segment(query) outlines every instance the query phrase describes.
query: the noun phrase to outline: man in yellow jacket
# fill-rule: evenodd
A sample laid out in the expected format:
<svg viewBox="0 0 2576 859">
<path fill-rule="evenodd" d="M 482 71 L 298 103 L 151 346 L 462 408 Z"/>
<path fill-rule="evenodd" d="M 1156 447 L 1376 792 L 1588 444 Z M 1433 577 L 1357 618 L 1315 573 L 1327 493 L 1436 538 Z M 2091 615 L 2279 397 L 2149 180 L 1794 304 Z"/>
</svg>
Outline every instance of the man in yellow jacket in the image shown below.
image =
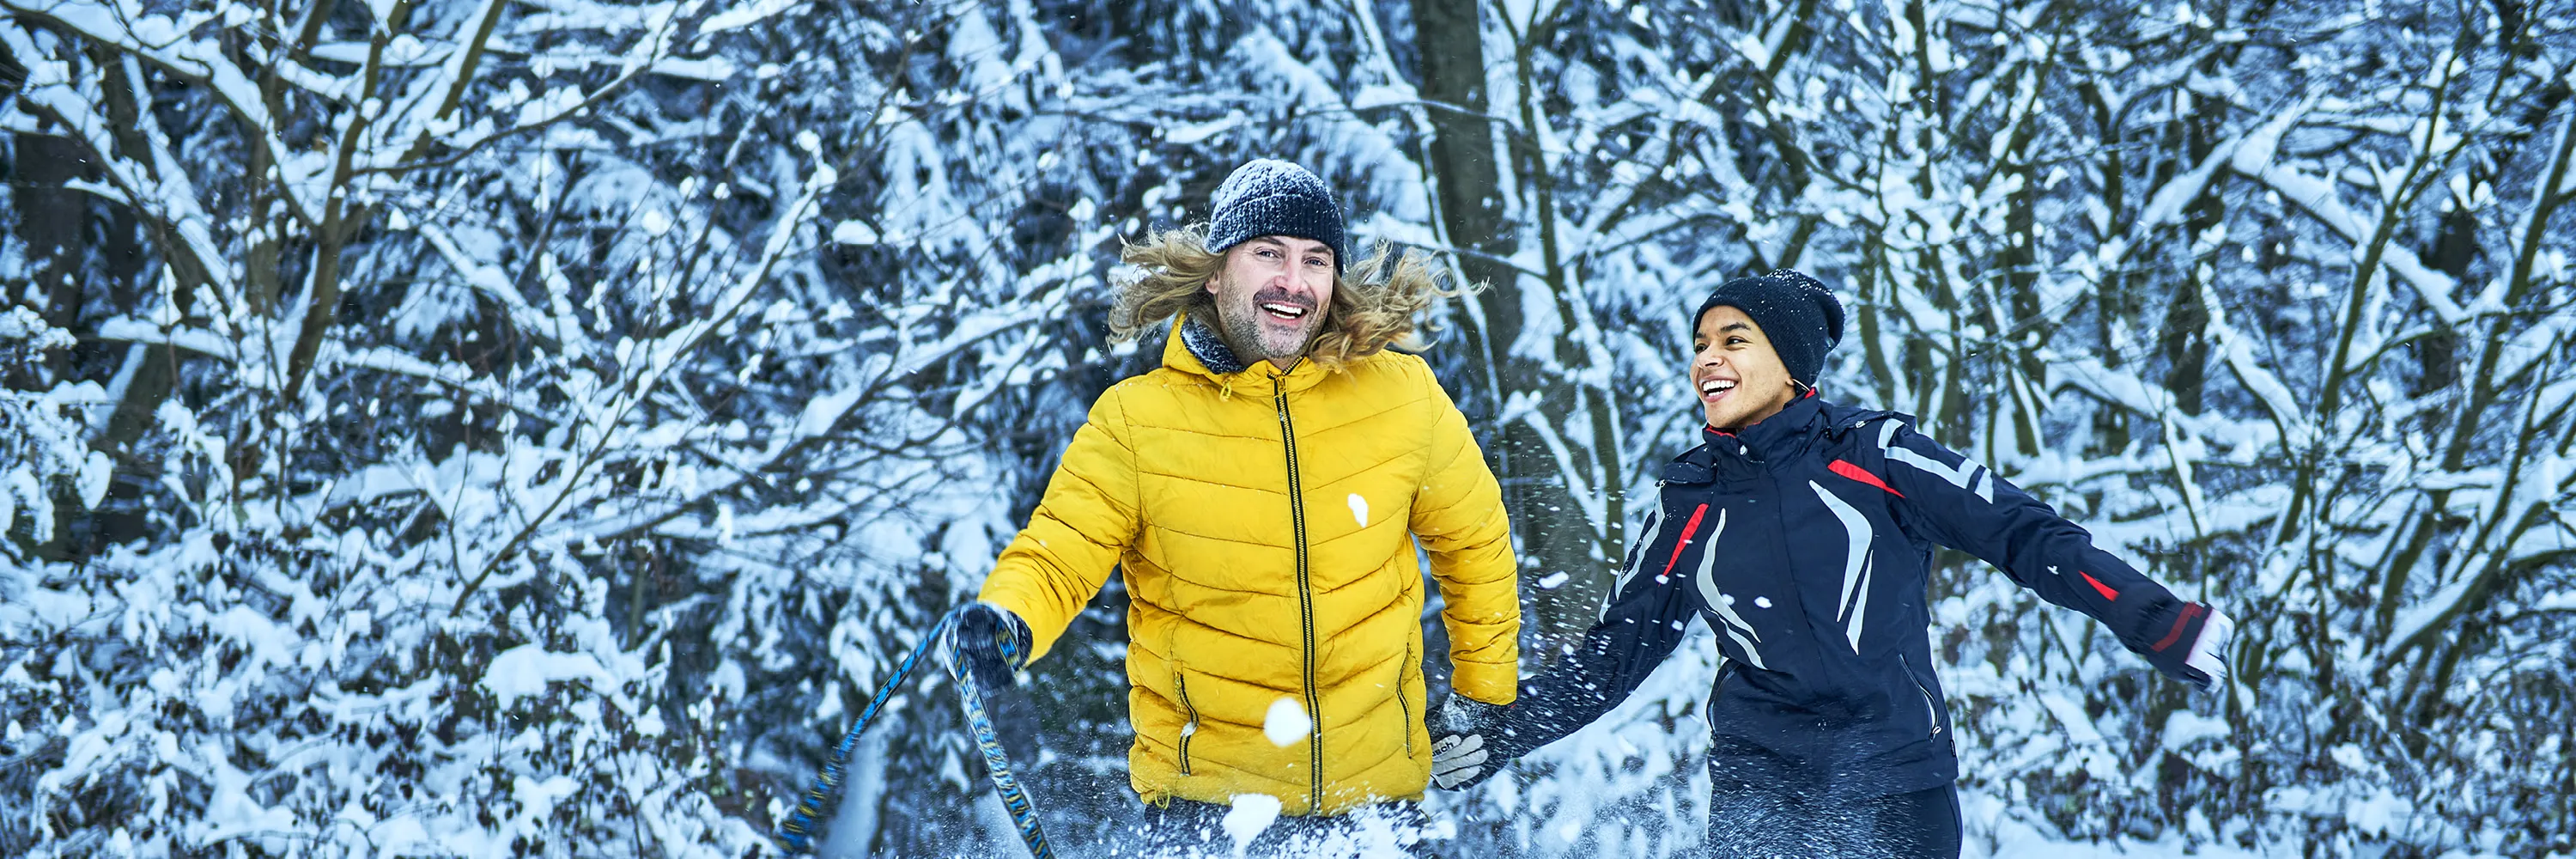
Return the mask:
<svg viewBox="0 0 2576 859">
<path fill-rule="evenodd" d="M 1417 542 L 1441 593 L 1456 695 L 1503 705 L 1516 697 L 1518 609 L 1514 560 L 1498 489 L 1462 416 L 1421 359 L 1384 348 L 1413 332 L 1414 316 L 1441 292 L 1436 271 L 1418 256 L 1381 251 L 1348 270 L 1342 211 L 1320 179 L 1292 163 L 1264 160 L 1243 165 L 1216 192 L 1208 225 L 1152 234 L 1125 254 L 1144 274 L 1123 288 L 1111 323 L 1118 338 L 1170 325 L 1162 366 L 1106 390 L 1072 440 L 1027 528 L 1004 550 L 961 631 L 981 672 L 1002 673 L 1000 637 L 1019 639 L 1018 652 L 1042 657 L 1116 568 L 1128 589 L 1131 783 L 1144 802 L 1148 850 L 1234 846 L 1222 823 L 1236 804 L 1256 823 L 1275 810 L 1282 820 L 1255 848 L 1328 852 L 1383 820 L 1418 823 L 1430 766 L 1420 620 L 1425 599 Z"/>
</svg>

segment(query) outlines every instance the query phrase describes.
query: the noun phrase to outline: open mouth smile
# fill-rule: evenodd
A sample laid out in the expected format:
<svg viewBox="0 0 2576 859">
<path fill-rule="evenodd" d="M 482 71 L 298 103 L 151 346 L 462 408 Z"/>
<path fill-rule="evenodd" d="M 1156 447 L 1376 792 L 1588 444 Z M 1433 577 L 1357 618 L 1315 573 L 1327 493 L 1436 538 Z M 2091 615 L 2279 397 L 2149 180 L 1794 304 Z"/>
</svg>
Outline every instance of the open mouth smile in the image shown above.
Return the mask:
<svg viewBox="0 0 2576 859">
<path fill-rule="evenodd" d="M 1274 319 L 1291 322 L 1300 320 L 1310 312 L 1308 308 L 1290 304 L 1274 302 L 1264 302 L 1257 305 L 1261 310 Z"/>
<path fill-rule="evenodd" d="M 1699 387 L 1700 398 L 1706 403 L 1714 403 L 1735 389 L 1738 384 L 1736 380 L 1715 378 L 1701 380 Z"/>
</svg>

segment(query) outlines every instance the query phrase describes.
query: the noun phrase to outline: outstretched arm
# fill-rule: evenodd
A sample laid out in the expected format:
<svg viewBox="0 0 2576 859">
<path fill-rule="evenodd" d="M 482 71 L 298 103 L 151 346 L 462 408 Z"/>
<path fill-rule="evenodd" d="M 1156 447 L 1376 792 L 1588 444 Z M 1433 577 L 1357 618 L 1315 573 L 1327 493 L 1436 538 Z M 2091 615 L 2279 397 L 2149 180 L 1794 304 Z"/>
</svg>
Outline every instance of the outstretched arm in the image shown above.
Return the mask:
<svg viewBox="0 0 2576 859">
<path fill-rule="evenodd" d="M 1431 573 L 1444 599 L 1442 617 L 1449 641 L 1455 691 L 1488 704 L 1510 704 L 1517 697 L 1519 612 L 1516 561 L 1510 545 L 1508 517 L 1501 503 L 1499 488 L 1462 416 L 1426 369 L 1421 376 L 1430 390 L 1435 415 L 1430 444 L 1430 466 L 1414 500 L 1409 526 L 1428 554 Z"/>
<path fill-rule="evenodd" d="M 1433 782 L 1446 790 L 1478 784 L 1520 756 L 1581 729 L 1624 700 L 1685 637 L 1693 606 L 1684 583 L 1669 563 L 1650 560 L 1663 525 L 1659 511 L 1649 514 L 1619 571 L 1600 618 L 1573 650 L 1523 685 L 1523 695 L 1508 708 L 1461 705 L 1454 698 L 1435 713 L 1430 727 L 1434 742 Z"/>
<path fill-rule="evenodd" d="M 2196 683 L 2208 683 L 2224 670 L 2217 652 L 2230 625 L 2206 604 L 2187 602 L 2095 544 L 2088 532 L 1997 474 L 1891 419 L 1862 431 L 1875 433 L 1880 460 L 1872 470 L 1885 476 L 1886 489 L 1905 498 L 1898 506 L 1909 526 L 1925 537 L 1984 559 L 2049 602 L 2083 612 L 2105 624 L 2124 645 L 2170 676 Z"/>
<path fill-rule="evenodd" d="M 1575 648 L 1528 682 L 1521 701 L 1501 715 L 1498 744 L 1512 758 L 1573 733 L 1624 701 L 1684 639 L 1694 614 L 1686 572 L 1654 557 L 1658 535 L 1666 528 L 1659 509 L 1646 517 L 1640 539 L 1632 546 L 1605 601 L 1601 617 Z M 1678 557 L 1679 546 L 1667 553 Z"/>
<path fill-rule="evenodd" d="M 1136 459 L 1115 387 L 1096 400 L 1085 425 L 1077 430 L 1027 527 L 1006 547 L 981 589 L 980 600 L 1010 611 L 1026 623 L 1032 636 L 1029 661 L 1045 654 L 1103 584 L 1138 531 Z"/>
</svg>

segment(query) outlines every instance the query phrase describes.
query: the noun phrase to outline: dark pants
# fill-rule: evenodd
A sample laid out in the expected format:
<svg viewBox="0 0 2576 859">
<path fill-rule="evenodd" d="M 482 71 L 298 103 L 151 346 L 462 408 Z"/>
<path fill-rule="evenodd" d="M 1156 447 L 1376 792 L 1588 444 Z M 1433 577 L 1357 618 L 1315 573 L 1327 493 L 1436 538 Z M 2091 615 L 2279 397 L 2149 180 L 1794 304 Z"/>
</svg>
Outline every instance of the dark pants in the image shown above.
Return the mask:
<svg viewBox="0 0 2576 859">
<path fill-rule="evenodd" d="M 1865 799 L 1845 799 L 1797 791 L 1743 787 L 1717 792 L 1712 799 L 1707 845 L 1709 859 L 1773 859 L 1777 857 L 1853 859 L 1955 859 L 1961 855 L 1963 837 L 1955 788 L 1948 784 L 1934 789 Z"/>
<path fill-rule="evenodd" d="M 1290 859 L 1350 857 L 1392 846 L 1414 857 L 1431 857 L 1423 832 L 1429 818 L 1416 802 L 1387 802 L 1332 816 L 1279 816 L 1244 845 L 1243 855 L 1249 859 Z M 1145 805 L 1126 843 L 1113 846 L 1109 856 L 1155 859 L 1225 859 L 1236 856 L 1236 835 L 1225 826 L 1231 806 L 1175 799 L 1162 807 Z"/>
</svg>

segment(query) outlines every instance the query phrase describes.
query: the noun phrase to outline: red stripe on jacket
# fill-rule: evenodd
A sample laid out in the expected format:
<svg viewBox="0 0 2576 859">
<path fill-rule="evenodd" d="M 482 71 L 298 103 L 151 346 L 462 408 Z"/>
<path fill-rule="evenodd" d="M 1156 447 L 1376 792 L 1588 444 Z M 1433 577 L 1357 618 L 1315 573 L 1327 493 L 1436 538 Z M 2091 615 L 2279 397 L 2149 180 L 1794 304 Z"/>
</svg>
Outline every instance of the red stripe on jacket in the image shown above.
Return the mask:
<svg viewBox="0 0 2576 859">
<path fill-rule="evenodd" d="M 1828 466 L 1832 472 L 1843 477 L 1874 486 L 1902 498 L 1903 494 L 1890 486 L 1879 477 L 1854 464 L 1842 459 L 1836 459 Z"/>
<path fill-rule="evenodd" d="M 2186 625 L 2203 611 L 2203 606 L 2196 602 L 2185 606 L 2178 616 L 2172 628 L 2164 638 L 2151 648 L 2156 652 L 2163 652 L 2178 641 Z"/>
<path fill-rule="evenodd" d="M 1659 580 L 1667 576 L 1692 538 L 1702 521 L 1708 505 L 1703 503 L 1696 508 L 1687 522 L 1683 533 L 1677 541 L 1676 546 L 1659 576 Z"/>
</svg>

